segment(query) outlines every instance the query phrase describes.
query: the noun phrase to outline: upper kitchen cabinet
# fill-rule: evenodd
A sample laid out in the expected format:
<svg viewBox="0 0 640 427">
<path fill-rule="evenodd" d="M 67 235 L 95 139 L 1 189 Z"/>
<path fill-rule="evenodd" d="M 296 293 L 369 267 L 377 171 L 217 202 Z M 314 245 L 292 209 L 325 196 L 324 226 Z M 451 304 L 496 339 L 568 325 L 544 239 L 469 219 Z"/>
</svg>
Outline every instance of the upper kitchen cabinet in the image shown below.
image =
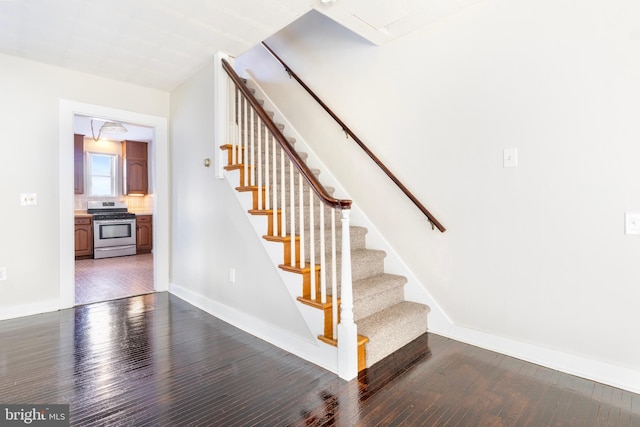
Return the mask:
<svg viewBox="0 0 640 427">
<path fill-rule="evenodd" d="M 78 134 L 74 134 L 74 194 L 84 194 L 84 135 Z"/>
<path fill-rule="evenodd" d="M 129 195 L 146 195 L 148 191 L 148 144 L 144 142 L 126 140 L 122 142 L 123 160 L 123 172 L 124 194 Z"/>
</svg>

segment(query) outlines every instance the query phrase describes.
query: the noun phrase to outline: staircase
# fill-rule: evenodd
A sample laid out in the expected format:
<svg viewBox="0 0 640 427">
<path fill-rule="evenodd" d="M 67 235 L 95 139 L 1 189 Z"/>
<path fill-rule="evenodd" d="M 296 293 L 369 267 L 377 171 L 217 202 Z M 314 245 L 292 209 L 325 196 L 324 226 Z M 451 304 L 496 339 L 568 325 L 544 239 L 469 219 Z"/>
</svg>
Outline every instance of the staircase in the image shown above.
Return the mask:
<svg viewBox="0 0 640 427">
<path fill-rule="evenodd" d="M 349 298 L 343 295 L 342 285 L 345 280 L 342 269 L 346 259 L 351 265 L 350 283 L 353 305 L 353 320 L 357 326 L 358 372 L 373 365 L 425 333 L 427 329 L 428 306 L 404 300 L 405 277 L 385 272 L 384 263 L 386 252 L 366 247 L 367 228 L 348 223 L 347 230 L 335 226 L 344 223 L 350 209 L 336 209 L 326 205 L 316 196 L 308 178 L 303 176 L 290 158 L 290 151 L 305 163 L 308 155 L 295 149 L 295 139 L 286 137 L 289 147 L 282 148 L 271 135 L 270 126 L 254 112 L 248 98 L 253 98 L 254 91 L 245 88 L 235 90 L 229 103 L 230 117 L 233 117 L 229 143 L 219 148 L 227 152 L 226 171 L 239 170 L 239 182 L 231 184 L 239 191 L 252 193 L 252 207 L 249 214 L 267 217 L 267 226 L 262 237 L 273 244 L 282 246 L 282 262 L 278 267 L 284 271 L 299 276 L 300 286 L 298 302 L 323 312 L 324 324 L 318 328 L 324 332 L 317 337 L 322 343 L 339 347 L 337 327 L 342 315 L 338 313 L 338 306 Z M 320 171 L 309 169 L 314 180 L 321 182 Z M 272 123 L 271 127 L 286 135 L 285 126 Z M 343 258 L 342 247 L 348 248 L 350 258 Z M 321 187 L 332 196 L 334 189 Z M 348 244 L 344 246 L 343 236 L 348 234 Z M 274 117 L 268 111 L 264 117 Z"/>
</svg>

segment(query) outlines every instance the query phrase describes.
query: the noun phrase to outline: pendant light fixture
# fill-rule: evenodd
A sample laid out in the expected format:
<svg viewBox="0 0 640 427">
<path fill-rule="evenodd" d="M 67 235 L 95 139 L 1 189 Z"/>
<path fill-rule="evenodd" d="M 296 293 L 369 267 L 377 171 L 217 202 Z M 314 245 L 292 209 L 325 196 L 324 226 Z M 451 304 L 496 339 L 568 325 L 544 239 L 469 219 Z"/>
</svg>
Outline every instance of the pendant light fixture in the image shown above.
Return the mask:
<svg viewBox="0 0 640 427">
<path fill-rule="evenodd" d="M 116 122 L 106 121 L 101 127 L 98 132 L 98 136 L 96 138 L 93 123 L 93 118 L 90 122 L 91 126 L 93 140 L 97 142 L 100 138 L 102 133 L 109 133 L 116 134 L 125 133 L 129 131 L 120 123 Z"/>
</svg>

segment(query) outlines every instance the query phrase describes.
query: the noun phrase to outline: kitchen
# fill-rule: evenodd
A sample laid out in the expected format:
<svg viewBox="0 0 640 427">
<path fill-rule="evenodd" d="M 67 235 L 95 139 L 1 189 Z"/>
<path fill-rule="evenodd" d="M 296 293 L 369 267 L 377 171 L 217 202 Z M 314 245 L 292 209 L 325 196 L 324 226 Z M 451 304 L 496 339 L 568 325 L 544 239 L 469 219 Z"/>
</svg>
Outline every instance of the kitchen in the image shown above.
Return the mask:
<svg viewBox="0 0 640 427">
<path fill-rule="evenodd" d="M 153 197 L 152 193 L 150 145 L 153 141 L 153 128 L 127 123 L 112 122 L 103 119 L 74 115 L 74 231 L 75 253 L 75 304 L 78 305 L 154 292 L 153 249 Z"/>
</svg>

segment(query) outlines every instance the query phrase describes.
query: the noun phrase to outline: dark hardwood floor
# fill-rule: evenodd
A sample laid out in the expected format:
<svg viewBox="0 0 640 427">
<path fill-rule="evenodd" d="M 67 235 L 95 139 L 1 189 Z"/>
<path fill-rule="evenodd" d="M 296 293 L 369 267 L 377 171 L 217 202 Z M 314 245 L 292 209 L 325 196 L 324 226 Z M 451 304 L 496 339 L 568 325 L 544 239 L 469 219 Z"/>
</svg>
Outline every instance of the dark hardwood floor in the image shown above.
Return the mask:
<svg viewBox="0 0 640 427">
<path fill-rule="evenodd" d="M 227 324 L 167 293 L 159 293 L 76 307 L 72 309 L 0 322 L 0 403 L 41 404 L 70 404 L 71 425 L 162 426 L 445 426 L 640 426 L 640 395 L 592 382 L 434 335 L 428 334 L 361 374 L 357 380 L 346 382 L 323 370 Z"/>
<path fill-rule="evenodd" d="M 84 259 L 75 261 L 75 304 L 80 305 L 117 299 L 154 292 L 154 277 L 153 254 L 142 254 L 138 255 L 96 259 Z"/>
</svg>

